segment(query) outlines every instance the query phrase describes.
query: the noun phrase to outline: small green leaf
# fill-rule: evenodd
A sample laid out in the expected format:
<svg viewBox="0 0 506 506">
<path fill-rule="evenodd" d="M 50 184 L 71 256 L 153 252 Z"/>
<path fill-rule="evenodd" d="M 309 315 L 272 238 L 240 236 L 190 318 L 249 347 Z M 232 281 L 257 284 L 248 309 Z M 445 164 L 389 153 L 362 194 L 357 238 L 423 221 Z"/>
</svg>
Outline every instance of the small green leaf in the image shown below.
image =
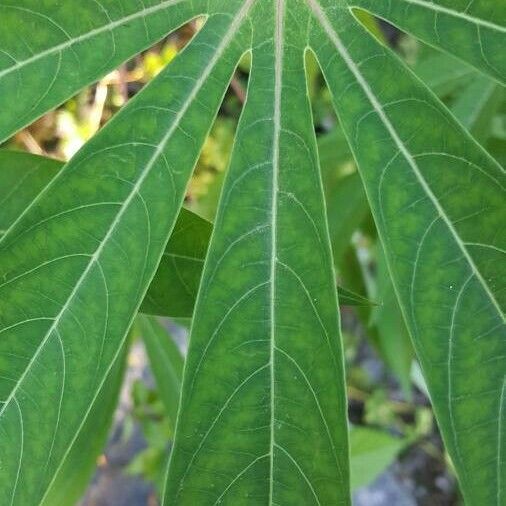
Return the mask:
<svg viewBox="0 0 506 506">
<path fill-rule="evenodd" d="M 143 316 L 139 316 L 136 321 L 144 342 L 153 374 L 162 400 L 166 408 L 168 417 L 173 429 L 175 425 L 181 388 L 183 365 L 183 358 L 180 351 L 165 328 L 153 317 Z"/>
<path fill-rule="evenodd" d="M 154 278 L 151 283 L 140 309 L 144 313 L 163 316 L 180 317 L 191 317 L 197 295 L 205 259 L 212 230 L 212 224 L 199 216 L 183 208 L 181 211 Z"/>
<path fill-rule="evenodd" d="M 393 462 L 405 445 L 405 443 L 402 439 L 394 437 L 382 431 L 361 427 L 353 427 L 350 429 L 351 485 L 352 490 L 368 485 Z"/>
</svg>

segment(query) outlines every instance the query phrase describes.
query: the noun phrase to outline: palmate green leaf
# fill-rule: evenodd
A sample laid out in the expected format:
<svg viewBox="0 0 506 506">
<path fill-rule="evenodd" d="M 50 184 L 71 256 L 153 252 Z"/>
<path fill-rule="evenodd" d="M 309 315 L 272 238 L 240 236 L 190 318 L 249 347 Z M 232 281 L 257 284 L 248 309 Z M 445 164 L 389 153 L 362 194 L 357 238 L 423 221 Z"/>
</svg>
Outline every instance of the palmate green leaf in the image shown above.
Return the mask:
<svg viewBox="0 0 506 506">
<path fill-rule="evenodd" d="M 504 444 L 504 417 L 506 335 L 504 321 L 506 265 L 504 258 L 506 236 L 504 232 L 505 173 L 462 128 L 429 91 L 387 49 L 383 48 L 358 25 L 346 22 L 348 13 L 321 9 L 311 0 L 323 28 L 315 43 L 326 37 L 326 42 L 314 47 L 320 62 L 329 62 L 336 50 L 341 56 L 322 68 L 331 89 L 346 134 L 358 163 L 387 257 L 396 290 L 426 377 L 432 400 L 445 441 L 457 469 L 464 494 L 469 504 L 500 504 L 503 499 L 505 464 L 502 455 Z M 351 44 L 360 38 L 361 44 Z"/>
<path fill-rule="evenodd" d="M 197 301 L 174 445 L 165 489 L 165 504 L 350 504 L 344 377 L 335 286 L 313 127 L 305 82 L 304 55 L 308 46 L 314 50 L 325 73 L 362 176 L 387 253 L 396 288 L 417 347 L 442 430 L 469 504 L 501 504 L 504 484 L 504 366 L 503 288 L 504 273 L 502 223 L 504 172 L 481 150 L 427 88 L 359 24 L 344 2 L 332 0 L 184 0 L 195 15 L 208 14 L 205 26 L 186 50 L 84 148 L 19 219 L 0 243 L 0 374 L 0 432 L 7 435 L 0 444 L 0 502 L 25 505 L 43 502 L 94 404 L 157 267 L 179 211 L 192 167 L 237 62 L 245 51 L 253 52 L 248 94 Z M 472 54 L 457 48 L 459 56 L 475 63 Z"/>
<path fill-rule="evenodd" d="M 180 318 L 186 318 L 192 316 L 212 229 L 212 224 L 189 210 L 182 208 L 160 262 L 158 268 L 141 305 L 140 311 L 147 314 Z M 63 162 L 23 152 L 0 150 L 0 238 L 22 213 L 64 166 Z M 375 304 L 366 298 L 345 288 L 337 287 L 341 304 L 353 306 L 369 306 Z"/>
<path fill-rule="evenodd" d="M 228 15 L 216 14 L 183 53 L 186 58 L 178 58 L 126 107 L 76 156 L 27 209 L 0 242 L 0 334 L 0 400 L 0 431 L 2 435 L 0 447 L 0 504 L 37 504 L 44 501 L 62 465 L 82 431 L 84 424 L 121 349 L 130 323 L 136 313 L 162 255 L 183 200 L 188 179 L 240 55 L 240 46 L 232 40 L 241 26 Z"/>
<path fill-rule="evenodd" d="M 194 2 L 185 0 L 101 0 L 76 1 L 4 0 L 0 6 L 0 90 L 0 143 L 14 133 L 50 109 L 63 102 L 86 85 L 102 77 L 132 56 L 151 45 L 195 15 Z"/>
<path fill-rule="evenodd" d="M 348 6 L 362 8 L 389 21 L 431 45 L 458 57 L 502 83 L 506 85 L 506 60 L 503 55 L 506 42 L 506 5 L 503 1 L 485 0 L 470 1 L 466 0 L 347 0 Z"/>
</svg>

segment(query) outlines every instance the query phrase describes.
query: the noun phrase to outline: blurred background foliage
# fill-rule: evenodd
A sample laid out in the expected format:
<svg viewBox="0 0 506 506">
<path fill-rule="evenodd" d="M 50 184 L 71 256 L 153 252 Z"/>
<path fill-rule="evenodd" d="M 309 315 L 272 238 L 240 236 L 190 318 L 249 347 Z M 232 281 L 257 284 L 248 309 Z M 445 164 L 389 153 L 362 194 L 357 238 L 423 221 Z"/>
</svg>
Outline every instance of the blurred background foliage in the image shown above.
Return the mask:
<svg viewBox="0 0 506 506">
<path fill-rule="evenodd" d="M 421 371 L 416 361 L 391 282 L 381 246 L 354 161 L 331 105 L 330 96 L 314 58 L 307 53 L 308 92 L 311 96 L 338 284 L 377 302 L 370 306 L 341 307 L 349 402 L 352 484 L 356 504 L 373 505 L 460 504 L 456 481 L 436 427 Z M 98 459 L 98 472 L 82 504 L 155 504 L 161 487 L 173 432 L 189 322 L 150 319 L 141 316 L 137 321 L 120 403 L 108 447 Z M 203 22 L 198 20 L 187 25 L 83 91 L 6 142 L 1 148 L 21 150 L 67 161 L 133 96 L 180 53 Z M 391 47 L 452 111 L 465 127 L 503 164 L 506 160 L 506 107 L 503 90 L 495 83 L 459 61 L 424 45 L 397 29 L 360 12 L 360 20 L 380 40 Z M 215 123 L 206 141 L 187 192 L 186 207 L 213 221 L 234 140 L 234 134 L 246 95 L 250 59 L 245 57 L 237 69 Z M 111 491 L 111 481 L 121 488 L 126 482 L 115 482 L 115 473 L 120 473 L 123 481 L 137 476 L 126 503 Z M 124 459 L 113 456 L 133 438 L 141 441 Z"/>
</svg>

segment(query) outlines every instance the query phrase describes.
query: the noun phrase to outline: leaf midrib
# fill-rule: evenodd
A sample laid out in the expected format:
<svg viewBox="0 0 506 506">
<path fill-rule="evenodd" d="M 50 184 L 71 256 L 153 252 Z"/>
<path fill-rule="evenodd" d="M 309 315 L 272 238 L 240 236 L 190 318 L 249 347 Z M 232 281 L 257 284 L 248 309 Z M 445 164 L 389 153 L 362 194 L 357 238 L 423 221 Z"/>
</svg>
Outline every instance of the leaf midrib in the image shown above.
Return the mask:
<svg viewBox="0 0 506 506">
<path fill-rule="evenodd" d="M 414 173 L 420 185 L 432 203 L 441 219 L 443 220 L 459 248 L 462 252 L 472 272 L 478 281 L 502 320 L 506 322 L 504 314 L 499 304 L 491 290 L 476 266 L 472 257 L 457 232 L 454 226 L 423 176 L 414 158 L 402 140 L 390 121 L 381 104 L 338 36 L 327 17 L 321 6 L 317 0 L 306 0 L 311 9 L 339 53 L 345 63 L 366 95 L 375 111 L 389 133 L 392 139 Z"/>
<path fill-rule="evenodd" d="M 274 464 L 274 449 L 276 445 L 274 430 L 275 424 L 275 355 L 276 351 L 275 332 L 276 271 L 277 265 L 277 222 L 279 186 L 280 145 L 281 125 L 281 109 L 283 66 L 284 36 L 284 26 L 285 4 L 284 0 L 276 0 L 275 13 L 275 35 L 274 74 L 274 112 L 273 123 L 274 127 L 273 138 L 273 165 L 271 199 L 271 247 L 270 270 L 270 350 L 269 362 L 270 372 L 270 394 L 271 408 L 270 431 L 270 446 L 269 450 L 270 460 L 269 504 L 273 504 Z"/>
</svg>

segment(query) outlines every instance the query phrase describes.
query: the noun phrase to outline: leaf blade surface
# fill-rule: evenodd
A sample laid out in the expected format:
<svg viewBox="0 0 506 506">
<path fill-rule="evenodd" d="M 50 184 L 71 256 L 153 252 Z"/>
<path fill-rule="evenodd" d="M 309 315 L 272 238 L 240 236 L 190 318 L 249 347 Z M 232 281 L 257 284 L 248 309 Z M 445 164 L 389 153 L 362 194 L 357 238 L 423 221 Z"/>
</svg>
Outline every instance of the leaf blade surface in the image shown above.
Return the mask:
<svg viewBox="0 0 506 506">
<path fill-rule="evenodd" d="M 164 504 L 234 504 L 249 500 L 261 504 L 349 504 L 349 495 L 346 405 L 338 310 L 322 190 L 304 72 L 305 30 L 308 14 L 302 1 L 258 2 L 252 15 L 253 31 L 252 70 L 245 109 L 242 116 L 231 164 L 226 179 L 194 317 L 174 447 L 171 457 Z"/>
<path fill-rule="evenodd" d="M 3 467 L 0 483 L 1 501 L 13 504 L 30 504 L 44 500 L 83 426 L 83 418 L 90 411 L 126 337 L 126 333 L 154 273 L 182 203 L 188 179 L 240 55 L 238 45 L 228 43 L 240 26 L 225 15 L 215 15 L 184 53 L 195 56 L 196 65 L 187 65 L 181 57 L 161 74 L 82 150 L 31 204 L 0 242 L 2 278 L 1 295 L 3 307 L 0 324 L 3 337 L 0 352 L 19 353 L 18 361 L 2 359 L 2 370 L 0 426 L 9 436 L 9 444 L 0 445 L 0 457 Z M 177 171 L 172 164 L 174 140 L 177 146 L 186 146 L 183 155 L 178 153 Z M 42 385 L 60 399 L 55 405 L 52 396 L 37 396 Z M 30 454 L 30 462 L 23 458 Z"/>
<path fill-rule="evenodd" d="M 447 446 L 457 468 L 465 497 L 471 504 L 496 503 L 503 487 L 501 479 L 505 467 L 499 451 L 504 444 L 502 404 L 506 379 L 501 361 L 506 347 L 504 268 L 505 235 L 500 225 L 504 211 L 505 172 L 462 128 L 437 100 L 387 49 L 383 48 L 358 25 L 350 22 L 343 31 L 343 20 L 329 9 L 325 10 L 314 0 L 309 0 L 331 44 L 341 54 L 333 67 L 323 68 L 334 97 L 335 103 L 364 181 L 368 197 L 385 250 L 398 297 L 426 377 L 435 411 Z M 434 126 L 418 136 L 416 117 L 422 117 Z M 317 54 L 321 61 L 329 61 L 328 46 L 320 45 Z M 468 370 L 477 370 L 486 365 L 488 373 L 476 379 L 468 374 Z M 393 94 L 381 85 L 386 79 L 397 84 Z M 487 396 L 487 409 L 475 409 L 476 404 L 483 402 L 483 396 Z M 360 49 L 350 43 L 355 37 L 362 37 Z M 368 142 L 379 138 L 384 140 L 382 144 Z M 472 439 L 466 435 L 475 427 Z"/>
</svg>

